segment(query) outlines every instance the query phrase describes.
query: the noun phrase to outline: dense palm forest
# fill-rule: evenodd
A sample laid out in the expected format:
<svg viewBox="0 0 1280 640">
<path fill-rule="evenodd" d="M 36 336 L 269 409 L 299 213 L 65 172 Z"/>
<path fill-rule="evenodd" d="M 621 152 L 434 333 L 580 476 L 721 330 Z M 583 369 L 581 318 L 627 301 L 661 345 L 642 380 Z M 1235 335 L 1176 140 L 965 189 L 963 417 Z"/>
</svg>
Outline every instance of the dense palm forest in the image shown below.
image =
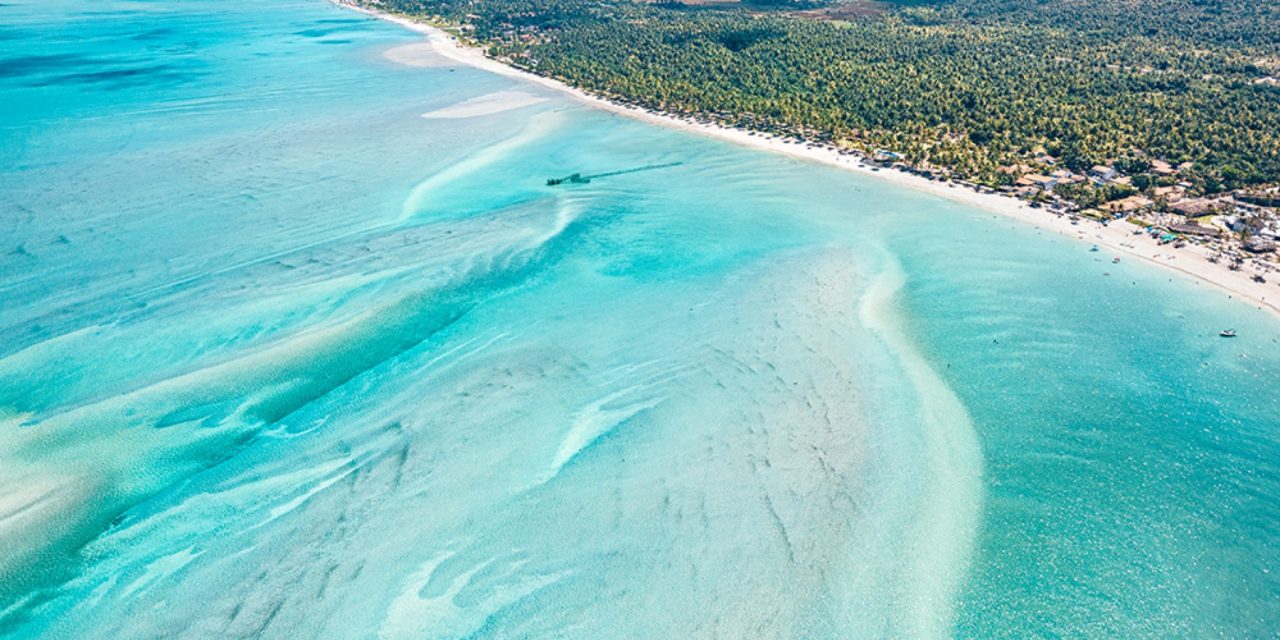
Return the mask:
<svg viewBox="0 0 1280 640">
<path fill-rule="evenodd" d="M 1077 172 L 1098 164 L 1123 166 L 1140 175 L 1152 161 L 1193 164 L 1176 178 L 1207 192 L 1280 181 L 1280 3 L 1245 0 L 910 0 L 894 4 L 857 0 L 866 11 L 848 11 L 853 5 L 777 0 L 740 4 L 687 5 L 676 2 L 641 3 L 624 0 L 380 0 L 378 7 L 458 25 L 496 56 L 595 92 L 657 109 L 788 134 L 799 134 L 856 149 L 890 148 L 917 165 L 929 164 L 993 186 L 1012 179 L 998 168 L 1048 154 Z"/>
</svg>

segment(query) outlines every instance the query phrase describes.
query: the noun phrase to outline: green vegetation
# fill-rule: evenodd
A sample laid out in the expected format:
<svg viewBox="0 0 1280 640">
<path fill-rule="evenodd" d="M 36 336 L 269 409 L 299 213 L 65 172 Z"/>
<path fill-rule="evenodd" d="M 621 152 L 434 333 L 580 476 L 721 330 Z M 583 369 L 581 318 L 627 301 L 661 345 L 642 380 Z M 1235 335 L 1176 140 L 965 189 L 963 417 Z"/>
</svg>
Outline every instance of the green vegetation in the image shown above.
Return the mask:
<svg viewBox="0 0 1280 640">
<path fill-rule="evenodd" d="M 972 180 L 994 186 L 1011 183 L 1016 176 L 998 168 L 1048 154 L 1078 173 L 1094 165 L 1113 165 L 1134 176 L 1138 190 L 1186 180 L 1200 193 L 1280 182 L 1280 3 L 1234 0 L 956 0 L 952 2 L 900 2 L 847 19 L 851 6 L 776 1 L 706 6 L 602 0 L 385 0 L 377 7 L 461 24 L 494 55 L 591 91 L 647 107 L 862 149 L 890 148 L 918 166 L 944 167 Z M 1143 174 L 1153 160 L 1194 164 L 1174 177 Z M 1077 196 L 1092 202 L 1115 195 L 1106 190 L 1079 187 Z"/>
</svg>

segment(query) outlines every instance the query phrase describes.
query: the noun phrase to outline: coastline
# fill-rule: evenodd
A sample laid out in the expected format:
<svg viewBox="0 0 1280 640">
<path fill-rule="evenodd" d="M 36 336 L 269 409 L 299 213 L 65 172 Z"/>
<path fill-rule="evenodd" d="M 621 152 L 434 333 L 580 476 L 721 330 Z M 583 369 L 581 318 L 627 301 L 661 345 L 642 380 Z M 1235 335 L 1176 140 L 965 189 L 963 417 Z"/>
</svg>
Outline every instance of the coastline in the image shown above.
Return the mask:
<svg viewBox="0 0 1280 640">
<path fill-rule="evenodd" d="M 1098 246 L 1108 259 L 1130 257 L 1168 268 L 1198 284 L 1208 284 L 1228 294 L 1228 298 L 1250 304 L 1280 319 L 1280 290 L 1275 282 L 1256 282 L 1247 270 L 1234 271 L 1209 261 L 1210 251 L 1198 245 L 1188 245 L 1179 249 L 1160 244 L 1148 235 L 1133 235 L 1135 227 L 1119 220 L 1105 225 L 1084 218 L 1074 222 L 1066 216 L 1031 207 L 1023 200 L 997 193 L 981 193 L 954 183 L 941 182 L 889 168 L 875 170 L 857 155 L 845 155 L 828 148 L 712 123 L 699 122 L 611 101 L 554 79 L 517 68 L 488 57 L 482 49 L 466 46 L 442 29 L 405 17 L 358 6 L 347 0 L 329 0 L 338 6 L 393 23 L 425 36 L 426 42 L 436 54 L 462 64 L 552 89 L 590 106 L 649 123 L 862 174 L 1004 216 L 1041 229 Z"/>
</svg>

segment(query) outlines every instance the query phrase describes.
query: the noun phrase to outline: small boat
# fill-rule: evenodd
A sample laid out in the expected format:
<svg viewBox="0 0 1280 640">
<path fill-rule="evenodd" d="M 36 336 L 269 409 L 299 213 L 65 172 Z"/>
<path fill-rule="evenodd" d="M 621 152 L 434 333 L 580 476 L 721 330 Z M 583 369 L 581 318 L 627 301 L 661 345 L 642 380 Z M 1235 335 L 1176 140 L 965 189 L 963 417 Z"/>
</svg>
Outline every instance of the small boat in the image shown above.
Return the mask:
<svg viewBox="0 0 1280 640">
<path fill-rule="evenodd" d="M 562 178 L 553 178 L 547 179 L 546 184 L 548 186 L 554 186 L 568 183 L 571 184 L 586 184 L 591 181 L 591 177 L 582 175 L 579 173 L 574 173 L 570 175 Z"/>
<path fill-rule="evenodd" d="M 1227 329 L 1220 332 L 1220 337 L 1228 338 L 1232 338 L 1237 337 L 1237 332 L 1233 329 Z"/>
<path fill-rule="evenodd" d="M 1120 262 L 1120 258 L 1119 257 L 1115 257 L 1112 261 L 1113 264 L 1117 264 Z"/>
<path fill-rule="evenodd" d="M 1099 251 L 1099 247 L 1097 245 L 1093 245 L 1090 250 L 1092 252 L 1097 252 Z"/>
</svg>

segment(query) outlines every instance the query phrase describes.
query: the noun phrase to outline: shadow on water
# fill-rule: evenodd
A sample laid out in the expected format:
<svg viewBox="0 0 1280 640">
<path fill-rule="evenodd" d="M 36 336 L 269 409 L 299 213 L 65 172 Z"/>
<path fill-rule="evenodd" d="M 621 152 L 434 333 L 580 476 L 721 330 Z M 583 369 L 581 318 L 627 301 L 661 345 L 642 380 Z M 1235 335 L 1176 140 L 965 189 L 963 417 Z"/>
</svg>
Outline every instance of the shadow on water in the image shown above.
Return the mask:
<svg viewBox="0 0 1280 640">
<path fill-rule="evenodd" d="M 69 85 L 93 85 L 111 88 L 135 87 L 150 84 L 166 84 L 188 82 L 202 76 L 189 61 L 181 64 L 169 63 L 150 63 L 140 60 L 119 60 L 115 61 L 73 53 L 13 57 L 0 59 L 0 79 L 13 79 L 28 87 L 57 87 Z"/>
<path fill-rule="evenodd" d="M 63 72 L 74 69 L 83 69 L 101 66 L 102 62 L 94 57 L 71 53 L 57 54 L 35 55 L 0 58 L 0 78 L 20 78 L 25 76 L 56 72 Z"/>
</svg>

